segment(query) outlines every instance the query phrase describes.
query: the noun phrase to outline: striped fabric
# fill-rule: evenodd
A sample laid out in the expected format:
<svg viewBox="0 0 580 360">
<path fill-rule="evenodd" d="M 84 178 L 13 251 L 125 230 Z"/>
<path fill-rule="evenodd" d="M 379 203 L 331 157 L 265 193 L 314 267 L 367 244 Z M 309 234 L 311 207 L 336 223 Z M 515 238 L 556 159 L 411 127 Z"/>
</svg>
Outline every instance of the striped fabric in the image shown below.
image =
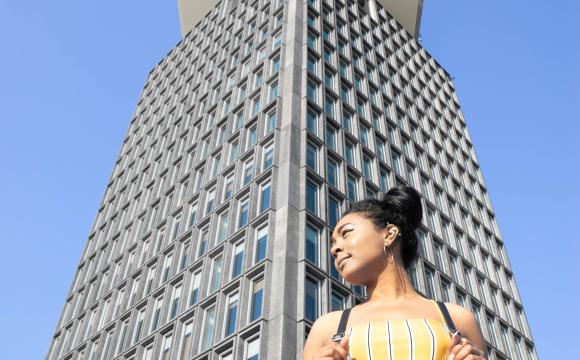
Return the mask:
<svg viewBox="0 0 580 360">
<path fill-rule="evenodd" d="M 349 347 L 350 360 L 443 360 L 451 339 L 450 332 L 444 320 L 424 319 L 392 319 L 394 320 L 374 321 L 354 325 L 345 332 L 350 334 Z M 441 319 L 444 319 L 440 311 Z"/>
</svg>

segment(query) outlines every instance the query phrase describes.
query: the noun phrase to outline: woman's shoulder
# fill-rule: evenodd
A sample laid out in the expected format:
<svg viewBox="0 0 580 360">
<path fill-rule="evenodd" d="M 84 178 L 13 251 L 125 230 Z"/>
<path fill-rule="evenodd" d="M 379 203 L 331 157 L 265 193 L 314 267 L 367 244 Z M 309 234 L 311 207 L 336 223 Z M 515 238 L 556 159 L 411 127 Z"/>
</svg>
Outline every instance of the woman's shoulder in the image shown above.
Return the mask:
<svg viewBox="0 0 580 360">
<path fill-rule="evenodd" d="M 477 320 L 472 311 L 469 310 L 461 305 L 449 302 L 444 302 L 454 323 L 457 329 L 461 332 L 466 333 L 466 332 L 470 333 L 477 329 L 478 325 Z"/>
<path fill-rule="evenodd" d="M 321 315 L 315 322 L 313 326 L 317 326 L 318 328 L 327 330 L 332 331 L 336 333 L 343 310 L 337 310 L 339 311 L 334 311 Z"/>
<path fill-rule="evenodd" d="M 343 311 L 334 311 L 325 314 L 316 319 L 308 335 L 303 352 L 302 359 L 311 359 L 315 351 L 328 343 L 333 335 L 336 333 L 342 312 Z"/>
<path fill-rule="evenodd" d="M 337 310 L 339 311 L 334 311 L 321 315 L 314 323 L 311 330 L 311 333 L 314 332 L 316 336 L 324 339 L 329 338 L 336 333 L 340 320 L 343 310 Z"/>
<path fill-rule="evenodd" d="M 473 317 L 473 313 L 471 311 L 464 307 L 458 304 L 450 302 L 446 302 L 444 303 L 453 319 L 453 320 L 464 321 L 468 318 Z"/>
</svg>

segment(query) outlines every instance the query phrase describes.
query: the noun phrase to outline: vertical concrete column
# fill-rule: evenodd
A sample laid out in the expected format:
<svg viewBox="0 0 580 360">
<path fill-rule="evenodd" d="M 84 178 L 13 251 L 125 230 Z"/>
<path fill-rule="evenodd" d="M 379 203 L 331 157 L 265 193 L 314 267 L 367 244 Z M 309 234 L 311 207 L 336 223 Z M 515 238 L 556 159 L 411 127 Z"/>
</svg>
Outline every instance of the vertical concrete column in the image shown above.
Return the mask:
<svg viewBox="0 0 580 360">
<path fill-rule="evenodd" d="M 273 187 L 276 204 L 276 212 L 275 233 L 272 268 L 272 279 L 269 297 L 268 353 L 267 359 L 296 359 L 297 349 L 296 317 L 298 296 L 297 295 L 298 244 L 301 237 L 297 230 L 299 226 L 300 185 L 299 180 L 301 107 L 301 93 L 304 1 L 300 0 L 286 0 L 284 31 L 284 53 L 280 76 L 281 101 L 280 142 L 278 147 L 279 173 L 277 184 Z"/>
</svg>

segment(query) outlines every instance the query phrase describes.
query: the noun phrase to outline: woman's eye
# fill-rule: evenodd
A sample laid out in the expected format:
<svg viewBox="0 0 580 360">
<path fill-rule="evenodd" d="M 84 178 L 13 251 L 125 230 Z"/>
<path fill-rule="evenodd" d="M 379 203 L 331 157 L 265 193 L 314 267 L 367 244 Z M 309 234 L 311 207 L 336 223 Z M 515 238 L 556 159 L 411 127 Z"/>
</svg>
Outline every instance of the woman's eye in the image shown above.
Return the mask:
<svg viewBox="0 0 580 360">
<path fill-rule="evenodd" d="M 347 230 L 343 232 L 343 237 L 349 232 L 352 230 Z"/>
</svg>

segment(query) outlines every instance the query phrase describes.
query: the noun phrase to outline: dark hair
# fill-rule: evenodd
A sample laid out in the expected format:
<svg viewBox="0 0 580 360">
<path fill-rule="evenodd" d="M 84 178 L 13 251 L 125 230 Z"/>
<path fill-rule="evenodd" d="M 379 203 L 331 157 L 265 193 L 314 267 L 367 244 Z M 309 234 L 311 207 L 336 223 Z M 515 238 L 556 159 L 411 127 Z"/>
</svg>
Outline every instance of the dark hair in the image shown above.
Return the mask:
<svg viewBox="0 0 580 360">
<path fill-rule="evenodd" d="M 359 201 L 353 204 L 342 216 L 352 213 L 359 213 L 372 221 L 376 228 L 382 230 L 390 223 L 399 227 L 401 233 L 400 240 L 401 255 L 405 268 L 409 268 L 418 255 L 418 240 L 415 231 L 421 223 L 422 215 L 423 211 L 420 196 L 414 188 L 409 186 L 397 186 L 392 188 L 380 199 L 367 199 Z"/>
</svg>

